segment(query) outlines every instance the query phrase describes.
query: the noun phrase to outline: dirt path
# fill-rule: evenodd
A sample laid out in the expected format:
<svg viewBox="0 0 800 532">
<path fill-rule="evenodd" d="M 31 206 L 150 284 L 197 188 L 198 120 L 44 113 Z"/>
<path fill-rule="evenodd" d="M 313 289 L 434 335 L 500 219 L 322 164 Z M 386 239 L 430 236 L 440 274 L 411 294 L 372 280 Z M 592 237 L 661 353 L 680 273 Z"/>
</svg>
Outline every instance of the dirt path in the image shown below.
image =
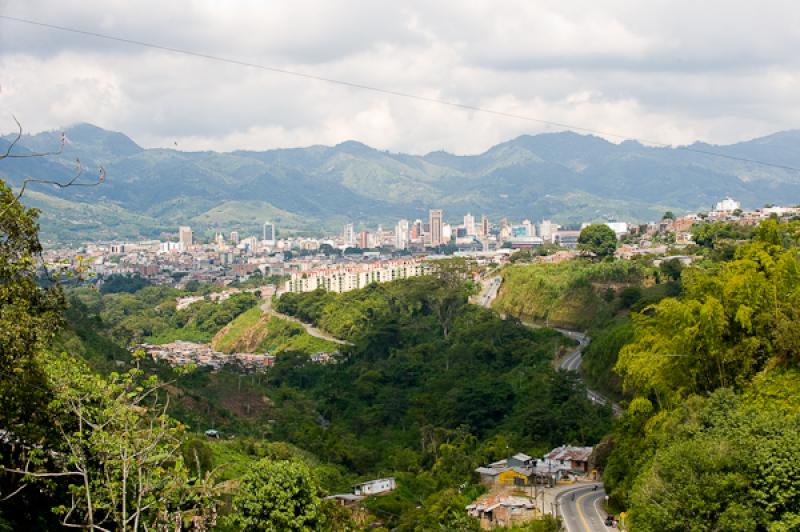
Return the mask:
<svg viewBox="0 0 800 532">
<path fill-rule="evenodd" d="M 272 316 L 299 324 L 304 327 L 304 328 L 309 335 L 341 345 L 352 345 L 351 343 L 334 337 L 317 328 L 298 319 L 278 312 L 272 308 L 271 299 L 267 298 L 260 308 L 263 312 Z"/>
</svg>

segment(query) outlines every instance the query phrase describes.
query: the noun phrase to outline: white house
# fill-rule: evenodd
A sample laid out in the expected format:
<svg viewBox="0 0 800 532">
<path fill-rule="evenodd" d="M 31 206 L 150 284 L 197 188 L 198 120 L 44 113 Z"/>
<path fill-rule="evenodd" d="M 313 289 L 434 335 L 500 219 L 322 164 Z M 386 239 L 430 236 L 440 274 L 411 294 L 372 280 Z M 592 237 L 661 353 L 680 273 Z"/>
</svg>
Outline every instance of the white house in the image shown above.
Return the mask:
<svg viewBox="0 0 800 532">
<path fill-rule="evenodd" d="M 361 496 L 372 495 L 389 492 L 393 491 L 396 487 L 395 477 L 390 477 L 381 479 L 371 480 L 358 484 L 353 487 L 353 494 Z"/>
</svg>

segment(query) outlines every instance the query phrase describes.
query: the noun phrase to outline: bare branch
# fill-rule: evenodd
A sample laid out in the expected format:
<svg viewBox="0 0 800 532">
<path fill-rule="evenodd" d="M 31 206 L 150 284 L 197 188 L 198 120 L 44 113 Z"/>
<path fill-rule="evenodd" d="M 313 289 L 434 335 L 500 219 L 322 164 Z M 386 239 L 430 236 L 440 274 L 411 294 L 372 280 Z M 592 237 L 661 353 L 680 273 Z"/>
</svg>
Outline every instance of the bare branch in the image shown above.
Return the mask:
<svg viewBox="0 0 800 532">
<path fill-rule="evenodd" d="M 19 493 L 29 485 L 27 484 L 23 484 L 15 490 L 9 494 L 0 499 L 0 503 L 6 501 L 10 499 Z"/>
<path fill-rule="evenodd" d="M 53 477 L 76 476 L 83 476 L 83 473 L 77 471 L 65 472 L 54 472 L 50 473 L 44 472 L 33 472 L 25 470 L 16 469 L 3 467 L 3 471 L 13 473 L 31 476 L 37 478 Z"/>
<path fill-rule="evenodd" d="M 64 132 L 61 133 L 59 147 L 57 151 L 43 152 L 33 152 L 16 154 L 12 153 L 14 146 L 18 143 L 21 138 L 23 133 L 23 129 L 20 123 L 13 114 L 12 117 L 18 127 L 18 133 L 6 150 L 4 154 L 0 155 L 0 160 L 7 158 L 28 158 L 49 156 L 62 154 L 66 143 L 66 136 Z"/>
<path fill-rule="evenodd" d="M 10 154 L 12 150 L 17 143 L 21 139 L 23 132 L 23 130 L 21 125 L 14 115 L 12 115 L 13 120 L 14 120 L 18 127 L 18 132 L 14 140 L 10 144 L 4 154 L 0 156 L 0 160 L 7 158 Z"/>
</svg>

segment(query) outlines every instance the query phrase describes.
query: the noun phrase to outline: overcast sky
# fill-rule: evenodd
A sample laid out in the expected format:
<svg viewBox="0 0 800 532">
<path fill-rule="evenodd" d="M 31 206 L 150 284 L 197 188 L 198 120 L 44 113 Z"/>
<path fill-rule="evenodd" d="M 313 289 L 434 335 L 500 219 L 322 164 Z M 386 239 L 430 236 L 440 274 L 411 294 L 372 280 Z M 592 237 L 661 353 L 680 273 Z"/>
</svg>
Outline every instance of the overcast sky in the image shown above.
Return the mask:
<svg viewBox="0 0 800 532">
<path fill-rule="evenodd" d="M 714 143 L 729 143 L 800 126 L 800 2 L 771 0 L 452 1 L 268 1 L 32 0 L 0 0 L 0 14 L 65 26 L 507 112 L 672 143 L 689 143 L 698 139 Z M 14 113 L 29 131 L 49 130 L 81 121 L 124 132 L 145 147 L 178 145 L 180 149 L 255 149 L 337 143 L 352 138 L 382 149 L 420 153 L 443 149 L 457 153 L 475 153 L 520 134 L 557 130 L 528 122 L 457 109 L 47 29 L 0 19 L 0 132 L 12 129 L 9 114 Z"/>
</svg>

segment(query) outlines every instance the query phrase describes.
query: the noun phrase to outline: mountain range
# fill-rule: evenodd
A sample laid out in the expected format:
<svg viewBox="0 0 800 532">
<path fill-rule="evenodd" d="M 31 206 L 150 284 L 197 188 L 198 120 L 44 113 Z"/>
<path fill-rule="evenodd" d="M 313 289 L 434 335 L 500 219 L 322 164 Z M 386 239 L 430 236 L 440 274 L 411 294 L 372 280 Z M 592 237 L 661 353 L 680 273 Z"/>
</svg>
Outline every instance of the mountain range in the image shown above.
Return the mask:
<svg viewBox="0 0 800 532">
<path fill-rule="evenodd" d="M 456 155 L 441 151 L 418 155 L 386 152 L 352 140 L 333 146 L 226 152 L 187 152 L 164 148 L 144 149 L 123 133 L 108 131 L 86 123 L 65 129 L 68 141 L 60 155 L 0 160 L 0 177 L 17 188 L 25 177 L 66 181 L 75 174 L 75 158 L 80 158 L 89 181 L 102 165 L 108 173 L 102 186 L 60 189 L 50 185 L 31 185 L 23 200 L 41 210 L 42 236 L 50 243 L 99 239 L 149 238 L 176 232 L 178 224 L 189 224 L 199 234 L 223 231 L 257 232 L 264 221 L 274 221 L 283 235 L 337 231 L 345 222 L 391 227 L 398 218 L 426 218 L 428 208 L 444 208 L 446 220 L 456 221 L 467 212 L 514 219 L 551 219 L 563 224 L 585 221 L 621 220 L 642 222 L 657 219 L 664 211 L 687 212 L 704 211 L 724 196 L 736 197 L 746 207 L 800 203 L 800 171 L 742 161 L 747 158 L 800 169 L 800 130 L 788 131 L 730 145 L 691 144 L 690 149 L 651 147 L 632 141 L 615 144 L 598 137 L 567 132 L 520 136 L 475 155 Z M 57 150 L 60 131 L 23 136 L 14 153 Z M 0 149 L 4 152 L 12 136 L 0 137 Z M 712 152 L 726 157 L 711 156 L 700 152 Z"/>
</svg>

